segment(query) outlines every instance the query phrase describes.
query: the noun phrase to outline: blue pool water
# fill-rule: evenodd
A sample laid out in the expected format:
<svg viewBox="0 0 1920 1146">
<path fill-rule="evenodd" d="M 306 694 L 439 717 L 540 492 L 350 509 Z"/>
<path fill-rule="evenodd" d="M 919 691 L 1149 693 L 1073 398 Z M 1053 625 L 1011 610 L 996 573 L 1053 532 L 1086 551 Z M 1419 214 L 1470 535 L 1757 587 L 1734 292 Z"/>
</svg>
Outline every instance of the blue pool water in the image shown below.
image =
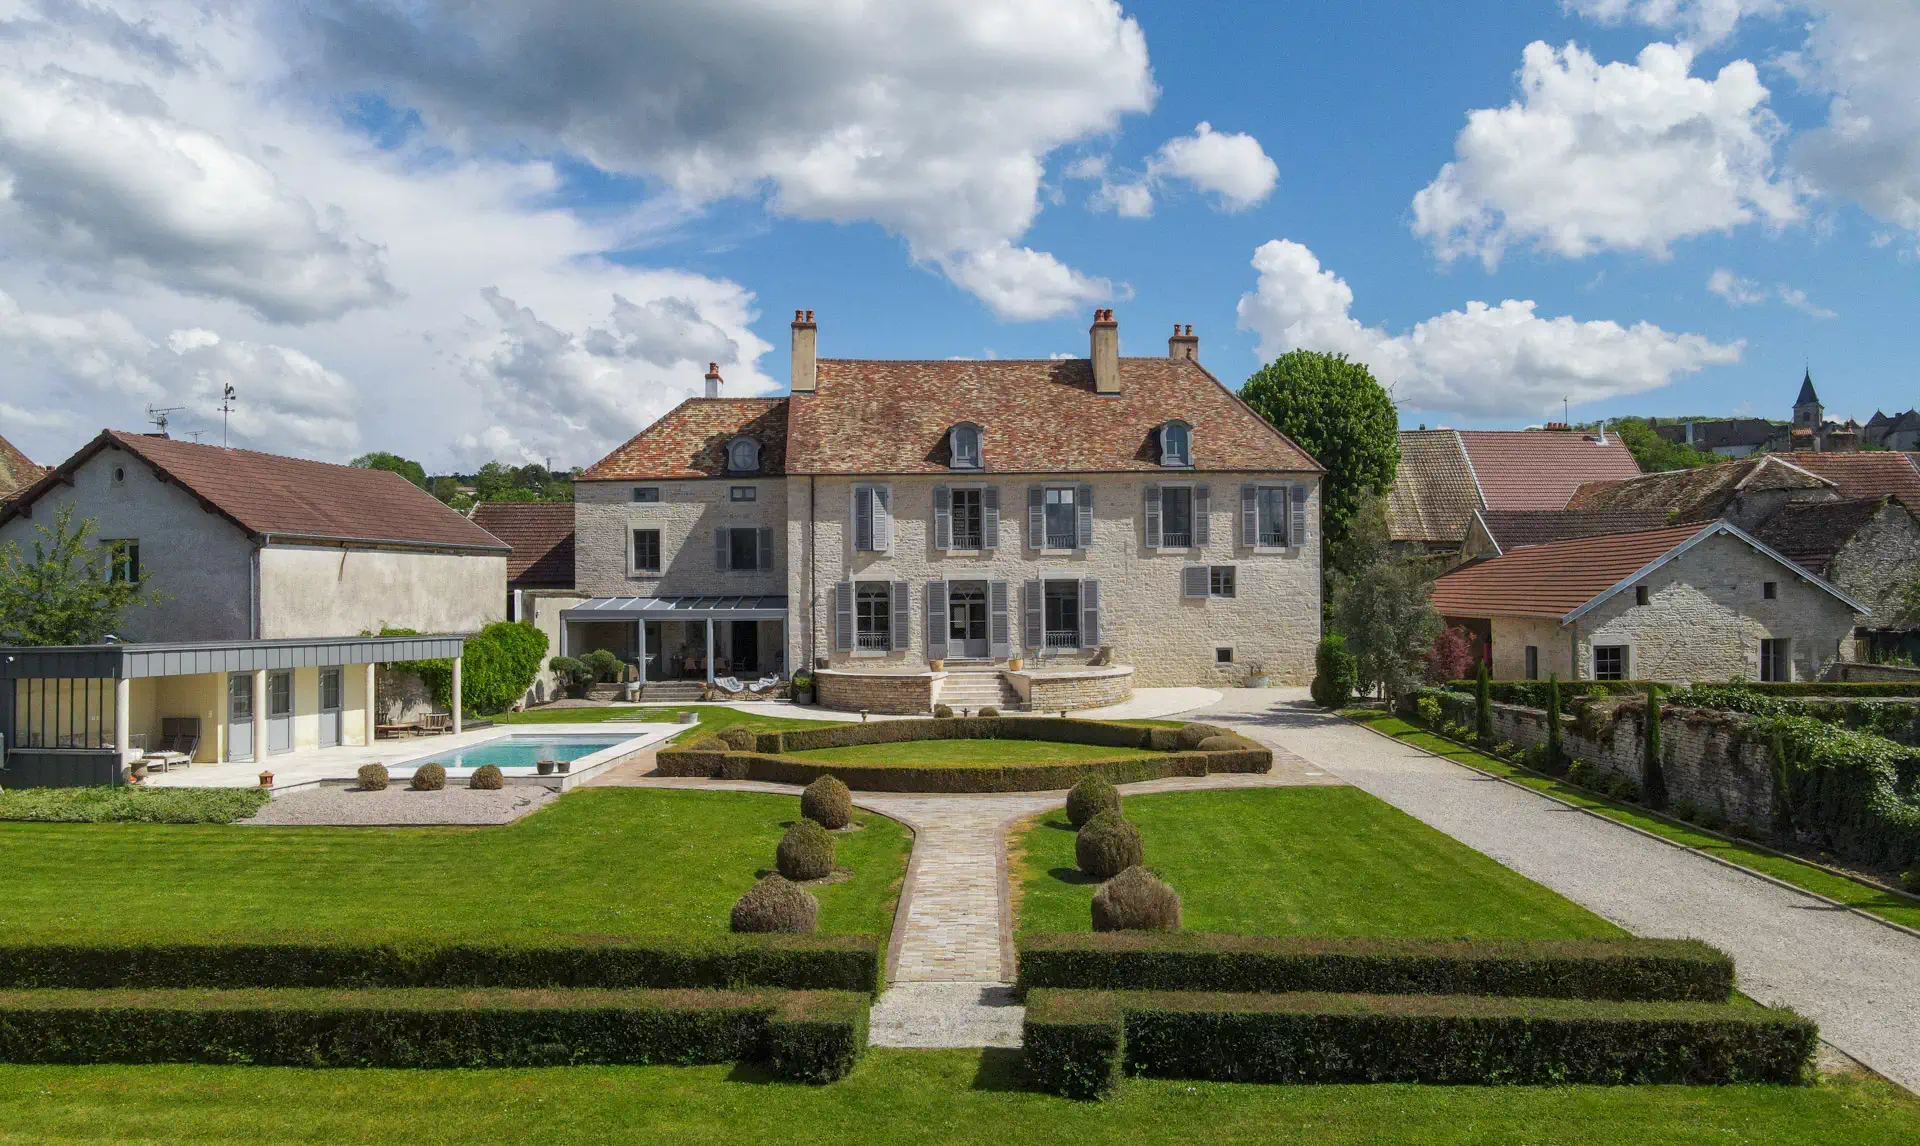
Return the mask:
<svg viewBox="0 0 1920 1146">
<path fill-rule="evenodd" d="M 435 762 L 448 769 L 469 769 L 491 764 L 504 769 L 534 769 L 539 760 L 572 761 L 619 744 L 625 738 L 597 738 L 509 736 L 478 743 L 438 755 L 407 762 L 411 767 Z"/>
</svg>

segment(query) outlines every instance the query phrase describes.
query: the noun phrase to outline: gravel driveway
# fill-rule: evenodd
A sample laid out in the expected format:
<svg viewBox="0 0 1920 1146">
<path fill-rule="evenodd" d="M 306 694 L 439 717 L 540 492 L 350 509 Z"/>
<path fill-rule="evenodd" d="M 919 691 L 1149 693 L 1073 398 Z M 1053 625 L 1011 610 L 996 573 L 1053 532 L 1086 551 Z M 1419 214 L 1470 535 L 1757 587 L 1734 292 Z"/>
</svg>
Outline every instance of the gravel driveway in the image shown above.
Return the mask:
<svg viewBox="0 0 1920 1146">
<path fill-rule="evenodd" d="M 398 784 L 383 791 L 368 792 L 346 787 L 324 786 L 279 796 L 241 824 L 271 826 L 417 826 L 440 825 L 485 826 L 508 824 L 546 804 L 555 794 L 552 789 L 536 786 L 514 786 L 492 791 L 451 788 L 436 792 L 417 792 Z"/>
</svg>

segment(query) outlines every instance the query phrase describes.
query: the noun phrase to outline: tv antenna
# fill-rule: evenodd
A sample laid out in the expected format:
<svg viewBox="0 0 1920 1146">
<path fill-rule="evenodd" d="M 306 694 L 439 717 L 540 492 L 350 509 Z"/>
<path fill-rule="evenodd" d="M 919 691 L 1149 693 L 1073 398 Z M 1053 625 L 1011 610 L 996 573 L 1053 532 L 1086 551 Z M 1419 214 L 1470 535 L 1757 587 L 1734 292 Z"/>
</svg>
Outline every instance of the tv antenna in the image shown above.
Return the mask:
<svg viewBox="0 0 1920 1146">
<path fill-rule="evenodd" d="M 200 441 L 202 437 L 207 431 L 204 429 L 193 429 L 184 431 L 185 434 L 196 442 Z"/>
<path fill-rule="evenodd" d="M 229 433 L 230 415 L 233 411 L 237 393 L 235 387 L 229 382 L 223 387 L 222 403 L 219 408 L 223 415 L 223 448 L 230 448 Z"/>
<path fill-rule="evenodd" d="M 160 435 L 165 436 L 171 414 L 184 411 L 186 407 L 175 407 L 157 408 L 150 404 L 146 406 L 147 420 L 154 425 Z"/>
<path fill-rule="evenodd" d="M 1570 396 L 1563 396 L 1563 423 L 1570 425 Z"/>
</svg>

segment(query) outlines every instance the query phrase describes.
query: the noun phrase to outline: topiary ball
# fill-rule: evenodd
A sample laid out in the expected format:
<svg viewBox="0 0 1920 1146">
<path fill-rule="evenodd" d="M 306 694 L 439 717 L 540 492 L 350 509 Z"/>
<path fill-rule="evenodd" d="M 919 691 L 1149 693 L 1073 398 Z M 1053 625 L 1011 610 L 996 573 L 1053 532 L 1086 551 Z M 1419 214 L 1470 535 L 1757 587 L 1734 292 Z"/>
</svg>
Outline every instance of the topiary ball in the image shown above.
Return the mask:
<svg viewBox="0 0 1920 1146">
<path fill-rule="evenodd" d="M 745 727 L 732 727 L 721 731 L 718 736 L 732 751 L 747 752 L 754 751 L 757 746 L 757 734 Z"/>
<path fill-rule="evenodd" d="M 1202 741 L 1210 737 L 1227 734 L 1227 730 L 1212 725 L 1200 723 L 1193 723 L 1182 726 L 1176 733 L 1176 739 L 1181 750 L 1190 751 L 1197 749 Z"/>
<path fill-rule="evenodd" d="M 371 763 L 360 766 L 357 772 L 357 781 L 360 789 L 366 791 L 382 791 L 388 788 L 390 781 L 390 774 L 384 765 L 377 763 Z"/>
<path fill-rule="evenodd" d="M 1104 812 L 1093 817 L 1078 832 L 1075 846 L 1077 866 L 1085 873 L 1098 879 L 1110 879 L 1126 869 L 1144 862 L 1143 845 L 1138 829 L 1115 812 Z"/>
<path fill-rule="evenodd" d="M 417 767 L 410 781 L 411 789 L 417 791 L 439 791 L 445 788 L 446 775 L 444 767 L 437 763 L 428 763 Z"/>
<path fill-rule="evenodd" d="M 1100 774 L 1090 773 L 1083 777 L 1070 789 L 1066 801 L 1066 814 L 1071 824 L 1077 829 L 1083 827 L 1096 816 L 1104 812 L 1121 814 L 1121 798 L 1114 785 Z"/>
<path fill-rule="evenodd" d="M 1239 750 L 1244 746 L 1238 742 L 1236 738 L 1226 735 L 1213 735 L 1202 740 L 1195 746 L 1198 751 L 1214 752 Z"/>
<path fill-rule="evenodd" d="M 844 783 L 831 775 L 823 775 L 807 786 L 801 796 L 801 811 L 804 818 L 814 822 L 829 830 L 844 828 L 850 823 L 853 808 L 850 791 Z"/>
<path fill-rule="evenodd" d="M 950 706 L 943 704 L 936 704 L 933 709 L 933 713 L 936 718 L 951 718 L 954 714 Z"/>
<path fill-rule="evenodd" d="M 997 707 L 991 706 L 984 706 L 979 711 L 977 715 L 981 718 L 998 718 L 1001 714 Z"/>
<path fill-rule="evenodd" d="M 832 874 L 834 870 L 834 840 L 826 829 L 811 819 L 802 819 L 789 828 L 776 849 L 776 867 L 780 874 L 790 880 L 801 881 L 820 879 Z"/>
<path fill-rule="evenodd" d="M 504 789 L 504 776 L 496 765 L 486 764 L 475 770 L 469 780 L 469 788 L 475 790 L 497 791 Z"/>
<path fill-rule="evenodd" d="M 1103 885 L 1092 899 L 1092 926 L 1095 931 L 1143 930 L 1148 931 L 1178 931 L 1181 925 L 1181 901 L 1175 890 L 1140 865 L 1126 869 Z"/>
<path fill-rule="evenodd" d="M 769 875 L 759 881 L 734 904 L 729 922 L 732 931 L 746 933 L 776 932 L 810 934 L 815 930 L 818 903 L 810 893 L 779 875 Z"/>
</svg>

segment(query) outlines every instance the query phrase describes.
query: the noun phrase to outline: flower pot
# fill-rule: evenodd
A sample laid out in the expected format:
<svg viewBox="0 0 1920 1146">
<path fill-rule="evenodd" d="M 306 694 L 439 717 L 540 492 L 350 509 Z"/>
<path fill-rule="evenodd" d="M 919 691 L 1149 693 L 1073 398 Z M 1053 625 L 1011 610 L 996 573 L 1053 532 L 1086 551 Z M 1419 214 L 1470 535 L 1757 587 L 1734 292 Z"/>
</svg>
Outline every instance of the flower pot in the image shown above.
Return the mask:
<svg viewBox="0 0 1920 1146">
<path fill-rule="evenodd" d="M 571 761 L 563 760 L 555 761 L 555 768 L 558 774 L 569 774 Z"/>
<path fill-rule="evenodd" d="M 1265 675 L 1258 675 L 1247 677 L 1246 688 L 1263 689 L 1270 687 L 1270 682 L 1271 678 Z"/>
<path fill-rule="evenodd" d="M 130 766 L 130 776 L 136 782 L 143 781 L 149 774 L 149 767 L 144 760 L 135 760 Z"/>
<path fill-rule="evenodd" d="M 690 725 L 698 723 L 698 713 L 693 711 L 683 711 L 678 714 L 678 723 L 685 725 Z"/>
<path fill-rule="evenodd" d="M 552 760 L 540 760 L 536 762 L 537 774 L 543 776 L 549 775 L 553 773 L 556 767 L 556 762 Z"/>
<path fill-rule="evenodd" d="M 931 659 L 929 663 L 930 670 L 934 672 L 939 672 L 944 671 L 944 660 L 940 659 Z"/>
<path fill-rule="evenodd" d="M 1021 671 L 1025 660 L 1021 657 L 1011 657 L 1008 661 L 1008 669 L 1011 671 Z"/>
<path fill-rule="evenodd" d="M 812 705 L 814 695 L 812 690 L 797 690 L 793 695 L 793 700 L 796 705 L 804 706 L 808 706 Z"/>
<path fill-rule="evenodd" d="M 274 781 L 274 773 L 270 771 L 262 771 L 258 777 L 258 783 L 261 788 L 272 788 Z"/>
</svg>

